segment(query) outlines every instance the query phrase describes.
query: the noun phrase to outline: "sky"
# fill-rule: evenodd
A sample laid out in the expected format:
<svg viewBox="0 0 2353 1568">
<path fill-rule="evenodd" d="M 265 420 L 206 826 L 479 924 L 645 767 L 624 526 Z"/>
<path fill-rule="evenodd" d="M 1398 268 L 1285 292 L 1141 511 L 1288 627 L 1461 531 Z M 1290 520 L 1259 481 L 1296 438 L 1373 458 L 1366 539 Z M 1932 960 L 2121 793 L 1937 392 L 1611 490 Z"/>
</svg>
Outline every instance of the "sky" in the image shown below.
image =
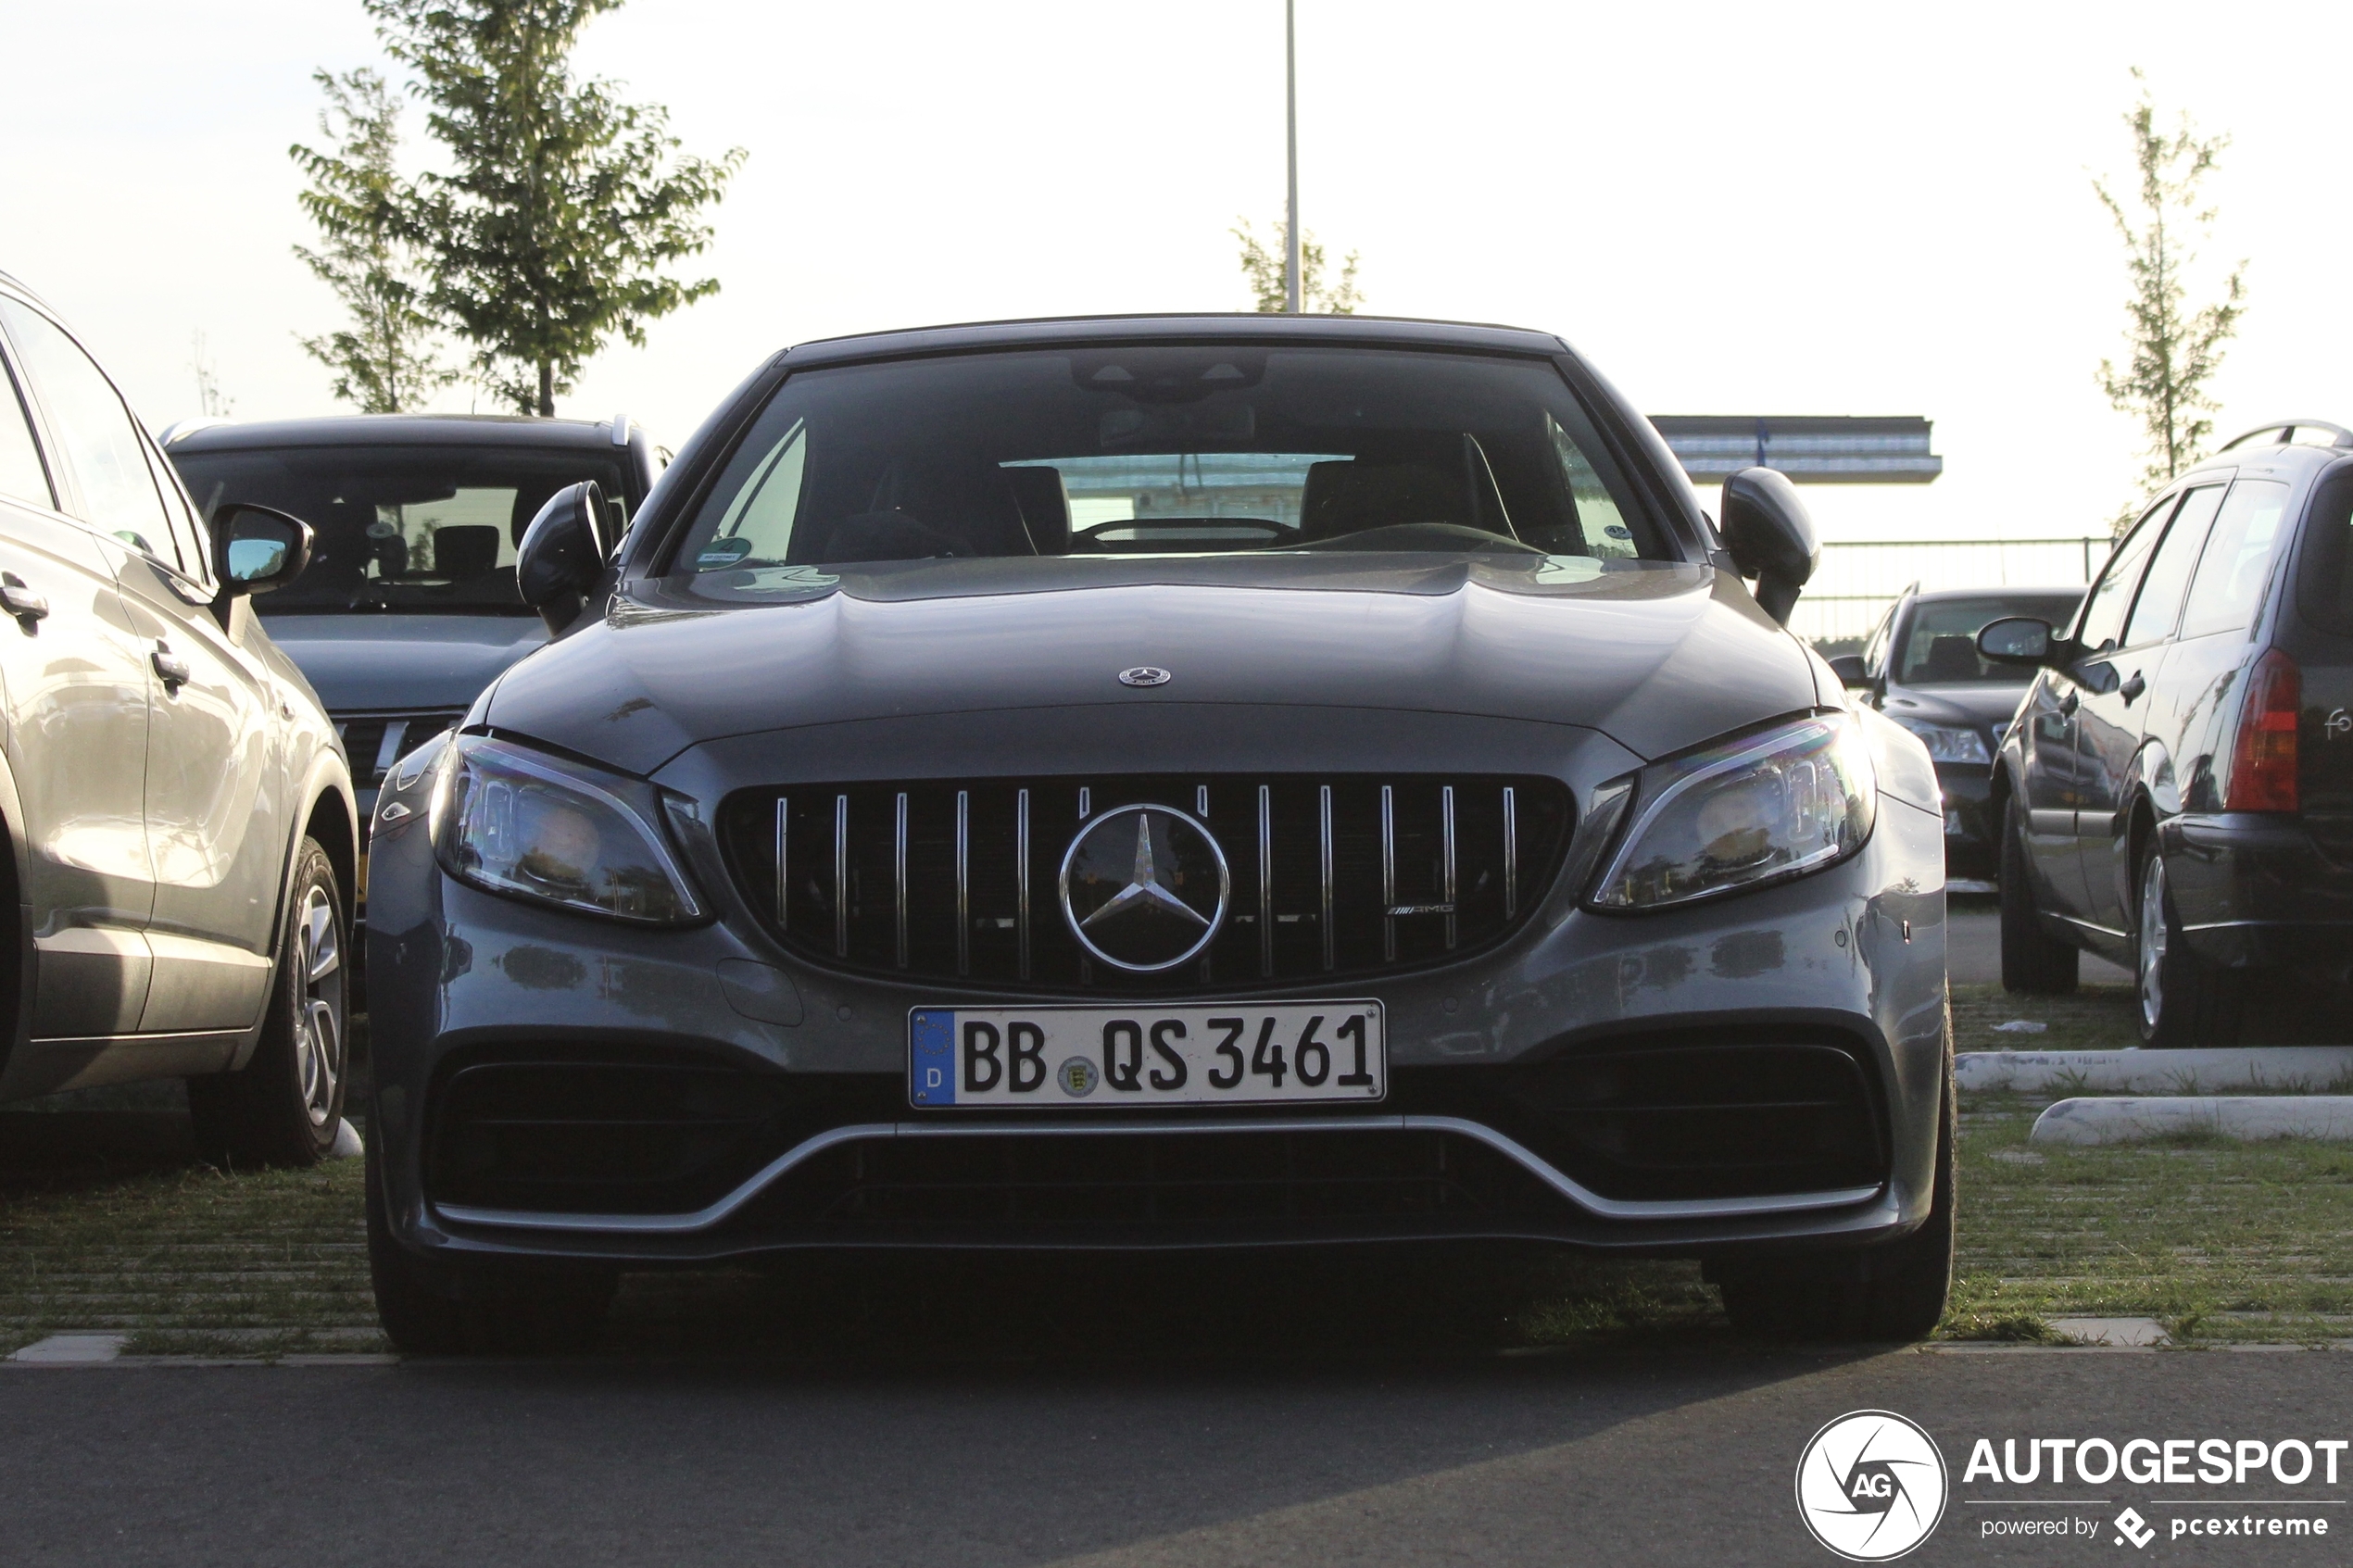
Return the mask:
<svg viewBox="0 0 2353 1568">
<path fill-rule="evenodd" d="M 2261 27 L 2213 27 L 2214 8 L 2160 4 L 1652 6 L 1298 0 L 1303 226 L 1336 253 L 1357 250 L 1371 311 L 1533 326 L 1561 333 L 1648 413 L 1912 413 L 1932 419 L 1946 473 L 1929 487 L 1809 487 L 1826 538 L 1946 538 L 2098 533 L 2137 493 L 2137 431 L 2097 390 L 2099 361 L 2122 355 L 2124 264 L 2091 181 L 2130 169 L 2123 123 L 2140 66 L 2160 107 L 2233 138 L 2208 191 L 2217 210 L 2208 276 L 2248 259 L 2248 313 L 2215 385 L 2222 433 L 2284 416 L 2353 420 L 2342 272 L 2353 216 L 2333 182 L 2352 11 L 2306 10 Z M 673 130 L 693 152 L 749 151 L 697 268 L 723 291 L 599 355 L 559 412 L 597 419 L 624 410 L 674 445 L 763 358 L 792 342 L 859 331 L 1021 316 L 1248 307 L 1231 226 L 1279 219 L 1284 196 L 1282 0 L 1002 0 L 995 6 L 636 0 L 587 31 L 576 64 L 671 110 Z M 386 64 L 358 0 L 112 0 L 104 7 L 13 0 L 0 7 L 0 54 L 13 62 L 0 119 L 0 266 L 46 296 L 83 334 L 153 427 L 196 413 L 195 336 L 239 418 L 335 412 L 328 374 L 296 341 L 338 324 L 335 301 L 291 253 L 307 236 L 288 144 L 316 138 L 314 69 Z M 463 385 L 440 406 L 495 408 Z M 406 121 L 422 161 L 422 112 Z"/>
</svg>

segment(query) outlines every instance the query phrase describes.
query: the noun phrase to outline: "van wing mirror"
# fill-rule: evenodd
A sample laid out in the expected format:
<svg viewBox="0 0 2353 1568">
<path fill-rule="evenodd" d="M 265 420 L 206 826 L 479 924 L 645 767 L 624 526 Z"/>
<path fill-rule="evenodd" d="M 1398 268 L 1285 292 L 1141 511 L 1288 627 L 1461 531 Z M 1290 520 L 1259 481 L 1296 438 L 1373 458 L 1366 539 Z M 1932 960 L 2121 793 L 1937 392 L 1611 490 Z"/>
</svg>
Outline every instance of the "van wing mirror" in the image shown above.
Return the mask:
<svg viewBox="0 0 2353 1568">
<path fill-rule="evenodd" d="M 601 575 L 611 547 L 607 533 L 610 512 L 599 484 L 585 480 L 559 491 L 543 506 L 527 527 L 518 549 L 516 573 L 518 589 L 524 600 L 538 611 L 552 634 L 572 623 L 581 614 L 586 593 Z"/>
<path fill-rule="evenodd" d="M 1818 564 L 1819 546 L 1810 516 L 1792 482 L 1779 471 L 1759 466 L 1736 471 L 1723 482 L 1721 499 L 1721 534 L 1741 575 L 1756 579 L 1755 600 L 1776 622 L 1786 625 L 1798 596 Z"/>
<path fill-rule="evenodd" d="M 294 582 L 309 564 L 314 533 L 308 523 L 277 509 L 248 503 L 230 503 L 218 508 L 211 518 L 211 527 L 223 594 L 231 596 L 268 593 Z"/>
<path fill-rule="evenodd" d="M 2051 664 L 2056 642 L 2051 624 L 2037 618 L 2019 616 L 2002 618 L 1987 623 L 1977 633 L 1976 648 L 1984 659 L 1996 663 L 2035 667 Z"/>
</svg>

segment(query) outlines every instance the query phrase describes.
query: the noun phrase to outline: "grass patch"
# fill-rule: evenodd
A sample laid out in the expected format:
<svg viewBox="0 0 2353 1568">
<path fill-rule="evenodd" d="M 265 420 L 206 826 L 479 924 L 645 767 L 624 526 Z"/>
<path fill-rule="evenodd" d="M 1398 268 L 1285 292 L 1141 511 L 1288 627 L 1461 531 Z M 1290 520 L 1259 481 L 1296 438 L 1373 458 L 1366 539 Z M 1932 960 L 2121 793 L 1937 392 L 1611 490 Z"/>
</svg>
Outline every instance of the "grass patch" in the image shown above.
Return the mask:
<svg viewBox="0 0 2353 1568">
<path fill-rule="evenodd" d="M 7 1172 L 0 1184 L 0 1356 L 53 1333 L 69 1330 L 127 1330 L 133 1353 L 266 1354 L 296 1349 L 382 1349 L 366 1274 L 360 1160 L 350 1159 L 299 1172 L 223 1173 L 201 1165 L 120 1173 L 86 1169 Z"/>
<path fill-rule="evenodd" d="M 1997 985 L 1956 985 L 1951 987 L 1957 1051 L 2027 1051 L 2118 1050 L 2139 1047 L 2132 989 L 2123 985 L 2087 985 L 2070 995 L 2047 997 L 2007 994 Z M 2042 1022 L 2048 1026 L 2040 1034 L 1998 1033 L 1994 1025 L 2014 1021 Z"/>
<path fill-rule="evenodd" d="M 1944 1337 L 1990 1337 L 1985 1327 L 2008 1320 L 2074 1316 L 2156 1317 L 2181 1342 L 2260 1341 L 2303 1343 L 2353 1336 L 2353 1151 L 2343 1145 L 2295 1140 L 2244 1144 L 2201 1135 L 2102 1148 L 2024 1147 L 2038 1105 L 2002 1096 L 2003 1104 L 1967 1103 L 1960 1150 L 1959 1265 Z"/>
</svg>

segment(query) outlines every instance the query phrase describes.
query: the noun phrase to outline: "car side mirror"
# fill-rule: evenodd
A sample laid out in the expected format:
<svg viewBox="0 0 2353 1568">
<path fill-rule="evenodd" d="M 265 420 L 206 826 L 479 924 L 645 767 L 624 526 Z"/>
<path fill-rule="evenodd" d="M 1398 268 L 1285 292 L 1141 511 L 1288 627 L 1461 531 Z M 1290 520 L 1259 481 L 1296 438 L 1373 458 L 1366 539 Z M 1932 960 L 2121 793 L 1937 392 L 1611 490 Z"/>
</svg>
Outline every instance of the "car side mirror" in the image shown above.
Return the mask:
<svg viewBox="0 0 2353 1568">
<path fill-rule="evenodd" d="M 1874 685 L 1866 659 L 1860 655 L 1847 654 L 1835 657 L 1827 661 L 1830 669 L 1839 677 L 1843 687 L 1850 689 L 1868 689 Z"/>
<path fill-rule="evenodd" d="M 309 525 L 284 512 L 250 503 L 232 503 L 218 508 L 210 521 L 224 596 L 263 594 L 286 585 L 301 575 L 310 559 L 314 533 Z"/>
<path fill-rule="evenodd" d="M 584 596 L 602 573 L 610 547 L 606 527 L 610 514 L 601 488 L 593 481 L 583 481 L 559 491 L 543 506 L 527 527 L 517 551 L 517 587 L 524 600 L 538 611 L 552 634 L 574 621 L 584 607 Z"/>
<path fill-rule="evenodd" d="M 1736 471 L 1722 483 L 1722 535 L 1740 574 L 1756 579 L 1755 601 L 1776 622 L 1786 625 L 1802 589 L 1819 563 L 1819 546 L 1812 521 L 1793 484 L 1780 472 L 1758 466 Z"/>
<path fill-rule="evenodd" d="M 2050 623 L 2033 617 L 2008 617 L 1990 621 L 1979 631 L 1976 639 L 1977 651 L 1985 659 L 1997 663 L 2039 667 L 2052 664 L 2056 637 Z"/>
</svg>

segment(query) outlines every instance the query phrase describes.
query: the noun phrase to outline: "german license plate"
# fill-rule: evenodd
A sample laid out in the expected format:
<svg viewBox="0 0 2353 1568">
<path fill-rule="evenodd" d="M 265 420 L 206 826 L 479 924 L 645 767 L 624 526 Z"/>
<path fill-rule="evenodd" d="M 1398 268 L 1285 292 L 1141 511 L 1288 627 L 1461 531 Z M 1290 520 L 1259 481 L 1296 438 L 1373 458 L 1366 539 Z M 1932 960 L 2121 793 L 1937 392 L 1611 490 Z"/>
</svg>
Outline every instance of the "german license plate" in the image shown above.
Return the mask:
<svg viewBox="0 0 2353 1568">
<path fill-rule="evenodd" d="M 1383 1009 L 1377 1000 L 1337 1000 L 1260 1005 L 1199 1004 L 1121 1008 L 1084 1005 L 979 1009 L 916 1008 L 910 1014 L 910 1102 L 918 1109 L 1076 1107 L 1119 1109 L 1176 1104 L 1370 1103 L 1386 1096 L 1386 1047 Z"/>
</svg>

